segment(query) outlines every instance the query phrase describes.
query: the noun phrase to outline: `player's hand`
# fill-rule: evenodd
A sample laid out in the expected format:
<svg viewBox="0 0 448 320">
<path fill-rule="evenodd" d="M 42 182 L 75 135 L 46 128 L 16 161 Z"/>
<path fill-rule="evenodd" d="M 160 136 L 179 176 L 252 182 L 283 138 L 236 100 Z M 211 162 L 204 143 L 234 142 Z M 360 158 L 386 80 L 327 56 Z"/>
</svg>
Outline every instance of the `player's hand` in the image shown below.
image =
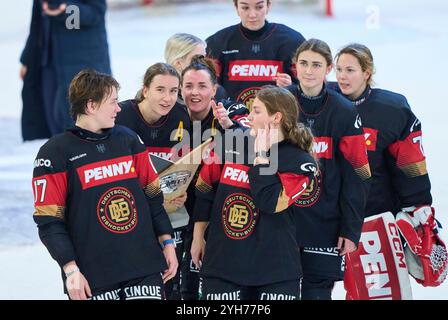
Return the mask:
<svg viewBox="0 0 448 320">
<path fill-rule="evenodd" d="M 181 208 L 183 206 L 187 199 L 187 193 L 184 193 L 184 194 L 178 197 L 171 200 L 171 203 L 177 207 L 177 208 Z"/>
<path fill-rule="evenodd" d="M 263 151 L 267 152 L 276 141 L 278 141 L 278 131 L 279 129 L 273 127 L 273 124 L 269 123 L 271 124 L 265 124 L 265 128 L 256 130 L 255 134 L 254 151 L 257 152 Z M 251 129 L 251 133 L 252 135 L 252 131 Z"/>
<path fill-rule="evenodd" d="M 88 282 L 75 263 L 71 262 L 66 264 L 63 269 L 66 274 L 74 270 L 77 270 L 69 276 L 66 280 L 66 286 L 69 296 L 71 300 L 86 300 L 92 296 L 91 290 Z"/>
<path fill-rule="evenodd" d="M 56 9 L 50 9 L 47 1 L 43 1 L 42 5 L 42 9 L 43 13 L 49 16 L 57 16 L 65 12 L 67 5 L 64 3 L 60 4 L 58 8 Z"/>
<path fill-rule="evenodd" d="M 192 242 L 191 249 L 191 257 L 193 262 L 197 269 L 200 269 L 202 265 L 202 259 L 204 255 L 205 249 L 205 242 L 203 238 L 199 239 L 194 237 Z"/>
<path fill-rule="evenodd" d="M 227 111 L 221 102 L 217 103 L 213 100 L 212 99 L 211 104 L 214 116 L 216 118 L 223 129 L 227 129 L 231 127 L 233 123 L 230 119 L 227 113 Z"/>
<path fill-rule="evenodd" d="M 164 255 L 168 266 L 168 269 L 164 270 L 162 277 L 164 283 L 175 277 L 178 267 L 178 262 L 174 246 L 170 244 L 169 244 L 164 247 L 163 252 Z"/>
<path fill-rule="evenodd" d="M 338 239 L 338 243 L 337 247 L 340 253 L 339 254 L 340 256 L 344 256 L 346 254 L 353 252 L 357 249 L 356 245 L 352 241 L 348 239 L 343 237 L 339 237 Z"/>
<path fill-rule="evenodd" d="M 273 77 L 273 81 L 276 81 L 276 85 L 280 87 L 286 87 L 292 84 L 292 80 L 290 75 L 286 73 L 277 73 L 277 75 Z"/>
<path fill-rule="evenodd" d="M 164 201 L 163 205 L 168 214 L 176 211 L 183 206 L 187 199 L 187 193 L 184 193 L 184 194 L 178 197 L 171 200 L 164 200 Z"/>
<path fill-rule="evenodd" d="M 27 72 L 27 66 L 25 65 L 21 65 L 20 72 L 19 70 L 19 75 L 22 81 L 23 80 L 24 80 L 25 77 Z"/>
</svg>

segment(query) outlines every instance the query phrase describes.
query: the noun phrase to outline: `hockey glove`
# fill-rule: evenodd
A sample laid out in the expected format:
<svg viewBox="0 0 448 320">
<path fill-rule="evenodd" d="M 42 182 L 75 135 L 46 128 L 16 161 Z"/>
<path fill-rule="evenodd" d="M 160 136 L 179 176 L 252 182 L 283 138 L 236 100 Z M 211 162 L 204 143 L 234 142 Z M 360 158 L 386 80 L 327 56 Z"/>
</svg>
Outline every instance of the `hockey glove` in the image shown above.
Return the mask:
<svg viewBox="0 0 448 320">
<path fill-rule="evenodd" d="M 429 206 L 415 207 L 404 208 L 396 215 L 396 223 L 400 231 L 406 242 L 404 250 L 409 272 L 416 280 L 416 281 L 424 286 L 438 286 L 445 280 L 448 270 L 447 262 L 448 258 L 445 244 L 441 239 L 439 233 L 439 224 L 435 217 L 435 209 Z"/>
</svg>

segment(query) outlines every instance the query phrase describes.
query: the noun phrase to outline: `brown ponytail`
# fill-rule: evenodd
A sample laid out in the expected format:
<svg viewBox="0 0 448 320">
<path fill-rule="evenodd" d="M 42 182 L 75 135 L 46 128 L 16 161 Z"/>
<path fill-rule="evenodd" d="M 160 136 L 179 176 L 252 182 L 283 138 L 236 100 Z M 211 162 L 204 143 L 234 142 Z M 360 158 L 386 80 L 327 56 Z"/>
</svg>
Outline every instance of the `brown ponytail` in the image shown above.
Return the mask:
<svg viewBox="0 0 448 320">
<path fill-rule="evenodd" d="M 312 134 L 310 129 L 306 127 L 303 123 L 297 123 L 297 125 L 293 127 L 292 128 L 289 133 L 289 140 L 300 148 L 308 153 L 312 154 L 313 138 L 314 138 Z"/>
</svg>

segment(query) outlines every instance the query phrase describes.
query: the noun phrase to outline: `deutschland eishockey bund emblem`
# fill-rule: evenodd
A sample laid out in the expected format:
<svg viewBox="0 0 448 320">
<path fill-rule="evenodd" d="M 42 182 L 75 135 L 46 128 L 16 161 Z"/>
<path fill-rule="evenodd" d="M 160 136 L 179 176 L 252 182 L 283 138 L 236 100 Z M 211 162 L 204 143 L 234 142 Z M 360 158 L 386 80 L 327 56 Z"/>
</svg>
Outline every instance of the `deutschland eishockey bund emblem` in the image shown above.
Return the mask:
<svg viewBox="0 0 448 320">
<path fill-rule="evenodd" d="M 226 236 L 234 240 L 242 240 L 250 236 L 253 232 L 258 219 L 258 211 L 255 206 L 253 199 L 248 195 L 241 193 L 233 193 L 224 200 L 221 216 L 223 228 Z"/>
<path fill-rule="evenodd" d="M 319 169 L 318 172 L 314 175 L 313 179 L 310 183 L 306 190 L 300 195 L 294 203 L 294 205 L 298 206 L 299 207 L 309 207 L 315 204 L 318 200 L 322 192 L 322 182 L 323 178 L 322 173 Z"/>
<path fill-rule="evenodd" d="M 127 189 L 123 187 L 115 187 L 107 191 L 101 196 L 97 206 L 97 216 L 101 225 L 110 232 L 122 234 L 132 231 L 136 226 L 138 222 L 137 209 L 136 210 L 135 200 L 131 192 Z"/>
</svg>

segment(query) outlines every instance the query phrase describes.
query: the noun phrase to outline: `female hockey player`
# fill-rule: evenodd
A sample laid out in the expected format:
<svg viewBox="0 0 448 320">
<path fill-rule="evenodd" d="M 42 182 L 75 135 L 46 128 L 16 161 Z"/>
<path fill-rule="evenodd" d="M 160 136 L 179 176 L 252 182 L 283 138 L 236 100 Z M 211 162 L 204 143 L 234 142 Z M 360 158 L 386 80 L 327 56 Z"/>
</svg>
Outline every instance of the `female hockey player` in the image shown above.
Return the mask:
<svg viewBox="0 0 448 320">
<path fill-rule="evenodd" d="M 315 137 L 313 150 L 319 161 L 319 173 L 308 190 L 296 199 L 294 204 L 297 209 L 297 238 L 302 251 L 303 278 L 302 283 L 302 299 L 331 299 L 331 292 L 335 281 L 343 280 L 343 255 L 355 250 L 360 237 L 368 185 L 365 181 L 370 177 L 370 172 L 361 124 L 355 108 L 344 98 L 337 93 L 326 88 L 325 80 L 332 67 L 332 57 L 330 49 L 325 42 L 315 39 L 306 40 L 297 50 L 293 60 L 296 64 L 299 84 L 288 87 L 299 102 L 299 120 L 311 129 Z"/>
<path fill-rule="evenodd" d="M 190 65 L 192 58 L 197 55 L 206 55 L 206 43 L 199 38 L 193 35 L 185 33 L 176 33 L 169 38 L 166 43 L 165 48 L 164 56 L 167 63 L 175 67 L 179 74 L 182 74 L 182 72 L 186 67 Z"/>
<path fill-rule="evenodd" d="M 195 222 L 193 243 L 191 251 L 195 265 L 201 268 L 201 274 L 203 278 L 202 298 L 207 300 L 254 299 L 269 300 L 298 299 L 301 272 L 300 257 L 295 235 L 294 211 L 291 205 L 297 197 L 308 188 L 317 169 L 314 159 L 310 154 L 312 145 L 312 135 L 304 126 L 297 124 L 298 110 L 294 97 L 285 89 L 269 86 L 258 91 L 249 118 L 251 130 L 250 135 L 256 138 L 253 147 L 257 155 L 241 163 L 229 160 L 223 161 L 215 160 L 205 163 L 201 170 L 197 185 L 197 197 L 194 215 Z M 247 155 L 250 150 L 248 144 L 238 144 L 231 154 L 243 153 Z M 208 226 L 208 236 L 205 243 L 203 234 Z"/>
<path fill-rule="evenodd" d="M 52 138 L 42 146 L 36 158 L 33 179 L 35 206 L 34 219 L 38 226 L 40 238 L 62 270 L 65 290 L 71 299 L 160 299 L 164 298 L 163 283 L 175 276 L 178 264 L 171 235 L 173 231 L 167 215 L 162 205 L 163 199 L 157 175 L 149 159 L 145 147 L 134 132 L 122 126 L 115 126 L 115 119 L 120 108 L 117 102 L 117 91 L 120 85 L 111 76 L 98 73 L 92 70 L 83 70 L 72 81 L 68 92 L 72 114 L 75 120 L 75 127 Z"/>
<path fill-rule="evenodd" d="M 371 87 L 373 79 L 374 70 L 373 57 L 369 49 L 362 44 L 350 44 L 340 50 L 336 56 L 336 75 L 340 92 L 354 103 L 361 117 L 364 131 L 367 136 L 366 143 L 372 175 L 371 185 L 365 211 L 366 217 L 388 211 L 396 213 L 403 208 L 413 207 L 430 206 L 432 202 L 429 177 L 426 170 L 425 157 L 423 153 L 421 123 L 411 110 L 405 97 L 396 93 Z"/>
<path fill-rule="evenodd" d="M 446 276 L 447 258 L 445 246 L 438 237 L 437 223 L 434 217 L 434 210 L 431 206 L 432 202 L 430 182 L 426 167 L 425 156 L 423 152 L 421 123 L 411 110 L 405 97 L 393 92 L 372 87 L 372 77 L 374 73 L 374 65 L 372 53 L 366 46 L 355 43 L 343 47 L 336 56 L 336 64 L 337 90 L 353 102 L 361 116 L 370 166 L 372 171 L 371 187 L 364 212 L 366 217 L 389 212 L 396 216 L 398 226 L 407 243 L 405 250 L 408 269 L 418 282 L 426 286 L 436 286 L 441 284 Z M 360 299 L 369 298 L 358 295 L 348 283 L 353 283 L 346 278 L 347 298 Z M 358 254 L 358 250 L 350 256 L 350 261 Z M 402 291 L 401 298 L 405 297 Z"/>
<path fill-rule="evenodd" d="M 205 46 L 206 48 L 206 43 L 199 38 L 193 35 L 185 33 L 176 33 L 167 40 L 165 48 L 165 61 L 175 67 L 180 75 L 186 67 L 189 66 L 194 56 L 206 56 Z M 227 93 L 221 85 L 218 85 L 215 100 L 219 101 L 227 98 Z M 184 104 L 181 93 L 179 90 L 178 103 L 185 105 Z"/>
<path fill-rule="evenodd" d="M 189 136 L 190 130 L 190 121 L 188 112 L 182 105 L 175 102 L 178 96 L 180 81 L 180 76 L 174 67 L 165 63 L 156 63 L 148 68 L 145 73 L 140 98 L 120 102 L 121 111 L 117 116 L 117 123 L 128 127 L 137 133 L 145 145 L 149 153 L 165 159 L 174 161 L 189 150 L 190 144 Z M 181 261 L 183 249 L 182 233 L 188 224 L 189 216 L 184 206 L 187 196 L 186 194 L 170 201 L 165 201 L 164 205 L 174 229 L 177 258 Z M 166 284 L 166 292 L 169 300 L 179 297 L 179 275 Z"/>
<path fill-rule="evenodd" d="M 257 91 L 262 85 L 273 84 L 284 87 L 295 81 L 291 59 L 295 50 L 305 39 L 300 33 L 282 24 L 267 22 L 266 17 L 272 5 L 272 0 L 234 0 L 234 6 L 242 23 L 228 27 L 217 32 L 206 40 L 207 46 L 207 55 L 215 62 L 219 78 L 219 82 L 224 88 L 231 99 L 243 102 L 249 109 Z"/>
<path fill-rule="evenodd" d="M 244 105 L 238 104 L 233 104 L 225 108 L 222 103 L 216 104 L 215 97 L 218 87 L 216 73 L 212 62 L 202 56 L 194 56 L 189 66 L 182 71 L 182 85 L 181 89 L 183 100 L 190 114 L 192 131 L 190 135 L 192 143 L 205 141 L 209 137 L 215 135 L 224 128 L 230 128 L 234 123 L 229 119 L 239 120 L 247 113 L 247 109 Z M 193 224 L 191 220 L 184 238 L 185 255 L 181 263 L 181 295 L 183 300 L 198 300 L 199 280 L 198 272 L 191 260 L 190 251 L 193 229 Z M 197 177 L 197 175 L 190 185 L 186 206 L 190 215 L 192 216 L 195 199 L 195 191 L 194 187 Z"/>
</svg>

